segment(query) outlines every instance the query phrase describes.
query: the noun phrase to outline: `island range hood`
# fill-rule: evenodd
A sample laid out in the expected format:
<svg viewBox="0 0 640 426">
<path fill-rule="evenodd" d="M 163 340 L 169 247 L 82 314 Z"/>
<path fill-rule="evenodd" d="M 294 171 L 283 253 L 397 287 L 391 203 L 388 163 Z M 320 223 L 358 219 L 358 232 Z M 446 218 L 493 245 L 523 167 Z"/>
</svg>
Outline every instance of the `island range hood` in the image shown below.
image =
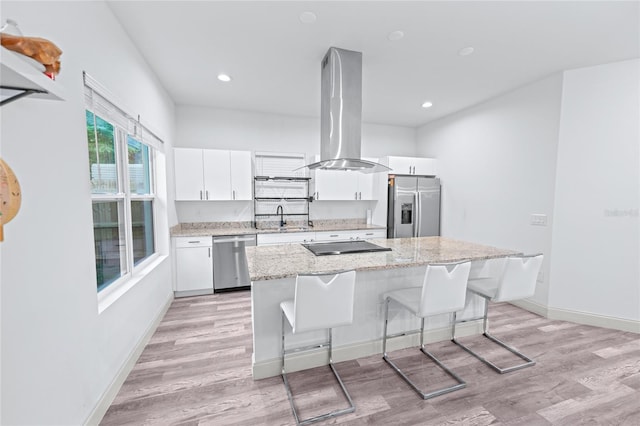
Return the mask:
<svg viewBox="0 0 640 426">
<path fill-rule="evenodd" d="M 330 47 L 321 63 L 321 138 L 320 161 L 303 167 L 311 169 L 359 171 L 365 173 L 371 173 L 391 170 L 384 165 L 361 159 L 362 89 L 362 53 L 338 48 Z"/>
</svg>

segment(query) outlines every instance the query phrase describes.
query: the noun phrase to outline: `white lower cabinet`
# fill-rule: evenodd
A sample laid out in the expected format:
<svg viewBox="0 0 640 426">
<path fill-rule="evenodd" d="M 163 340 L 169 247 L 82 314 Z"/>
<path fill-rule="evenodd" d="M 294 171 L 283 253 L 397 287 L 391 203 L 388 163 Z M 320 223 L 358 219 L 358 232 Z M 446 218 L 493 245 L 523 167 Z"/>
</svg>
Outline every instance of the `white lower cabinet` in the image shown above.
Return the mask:
<svg viewBox="0 0 640 426">
<path fill-rule="evenodd" d="M 293 243 L 302 243 L 321 242 L 338 241 L 361 240 L 380 238 L 386 238 L 386 229 L 363 230 L 322 231 L 310 232 L 265 233 L 267 234 L 257 234 L 257 245 L 269 245 Z"/>
<path fill-rule="evenodd" d="M 275 233 L 257 234 L 257 245 L 271 245 L 293 243 L 309 243 L 315 241 L 315 232 L 287 232 L 285 233 Z"/>
<path fill-rule="evenodd" d="M 366 239 L 387 238 L 387 230 L 385 229 L 377 229 L 373 230 L 367 230 L 357 231 L 360 232 L 360 238 L 362 239 Z"/>
<path fill-rule="evenodd" d="M 176 245 L 176 289 L 175 293 L 176 297 L 189 296 L 207 294 L 213 294 L 213 272 L 212 249 L 212 237 L 208 236 L 206 237 L 178 237 L 175 239 Z"/>
<path fill-rule="evenodd" d="M 316 241 L 319 242 L 338 241 L 361 240 L 380 238 L 386 238 L 386 229 L 376 229 L 374 230 L 359 230 L 337 231 L 328 231 L 316 232 Z"/>
</svg>

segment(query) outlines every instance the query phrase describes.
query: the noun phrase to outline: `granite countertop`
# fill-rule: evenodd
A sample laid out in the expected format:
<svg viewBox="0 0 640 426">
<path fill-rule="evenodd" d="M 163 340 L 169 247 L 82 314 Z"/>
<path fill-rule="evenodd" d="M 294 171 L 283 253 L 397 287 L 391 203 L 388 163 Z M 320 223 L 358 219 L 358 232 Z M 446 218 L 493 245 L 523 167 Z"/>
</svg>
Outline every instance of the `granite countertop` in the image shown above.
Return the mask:
<svg viewBox="0 0 640 426">
<path fill-rule="evenodd" d="M 386 229 L 386 226 L 372 225 L 346 220 L 327 220 L 325 221 L 315 221 L 313 227 L 306 227 L 295 225 L 284 227 L 283 230 L 277 229 L 257 229 L 252 227 L 250 222 L 225 222 L 182 224 L 173 227 L 170 232 L 172 237 L 218 236 L 226 236 L 252 234 L 305 232 L 360 230 Z"/>
<path fill-rule="evenodd" d="M 300 273 L 334 272 L 347 269 L 364 270 L 379 270 L 405 267 L 422 266 L 430 263 L 449 262 L 464 260 L 480 260 L 503 257 L 520 253 L 516 251 L 501 249 L 489 246 L 442 237 L 420 237 L 416 238 L 376 239 L 375 244 L 391 248 L 391 251 L 322 256 L 315 256 L 300 244 L 289 244 L 270 246 L 246 247 L 250 279 L 256 281 L 293 277 Z"/>
</svg>

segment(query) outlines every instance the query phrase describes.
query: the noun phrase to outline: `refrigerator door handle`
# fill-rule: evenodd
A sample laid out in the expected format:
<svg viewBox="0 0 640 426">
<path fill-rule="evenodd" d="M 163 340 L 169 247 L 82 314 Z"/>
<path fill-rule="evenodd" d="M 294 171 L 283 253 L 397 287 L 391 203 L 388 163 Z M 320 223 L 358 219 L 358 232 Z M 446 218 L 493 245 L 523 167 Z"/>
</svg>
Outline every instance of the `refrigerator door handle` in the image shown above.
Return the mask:
<svg viewBox="0 0 640 426">
<path fill-rule="evenodd" d="M 421 235 L 421 225 L 422 219 L 421 215 L 422 205 L 422 198 L 420 193 L 416 191 L 415 196 L 415 206 L 416 211 L 414 213 L 415 221 L 414 219 L 415 235 L 413 236 L 417 237 Z"/>
</svg>

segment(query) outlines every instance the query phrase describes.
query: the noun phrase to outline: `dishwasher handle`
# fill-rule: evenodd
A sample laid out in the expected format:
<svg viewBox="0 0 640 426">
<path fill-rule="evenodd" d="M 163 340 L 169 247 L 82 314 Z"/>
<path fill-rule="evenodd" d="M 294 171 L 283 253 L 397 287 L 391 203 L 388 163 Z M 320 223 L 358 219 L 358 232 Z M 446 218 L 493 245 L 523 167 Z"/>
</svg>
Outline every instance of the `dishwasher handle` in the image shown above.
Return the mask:
<svg viewBox="0 0 640 426">
<path fill-rule="evenodd" d="M 214 244 L 219 243 L 240 242 L 251 242 L 255 244 L 256 240 L 255 236 L 248 236 L 246 237 L 215 237 L 213 238 L 213 242 Z"/>
</svg>

